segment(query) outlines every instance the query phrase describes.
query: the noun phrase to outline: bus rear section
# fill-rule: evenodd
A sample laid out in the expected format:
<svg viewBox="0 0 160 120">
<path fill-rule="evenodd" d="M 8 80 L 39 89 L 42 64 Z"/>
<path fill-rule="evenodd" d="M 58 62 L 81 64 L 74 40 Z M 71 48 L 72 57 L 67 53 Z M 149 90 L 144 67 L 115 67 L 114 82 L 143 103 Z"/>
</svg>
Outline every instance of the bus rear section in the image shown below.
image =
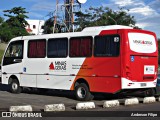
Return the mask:
<svg viewBox="0 0 160 120">
<path fill-rule="evenodd" d="M 155 89 L 157 81 L 158 60 L 158 52 L 156 35 L 154 33 L 146 31 L 140 30 L 130 30 L 129 30 L 127 35 L 126 33 L 126 37 L 128 37 L 128 42 L 127 40 L 128 46 L 124 52 L 126 53 L 125 58 L 123 65 L 123 72 L 124 70 L 121 83 L 122 81 L 122 86 L 121 86 L 123 90 L 128 90 L 133 91 L 138 89 L 138 90 L 148 96 L 154 95 L 155 93 Z"/>
</svg>

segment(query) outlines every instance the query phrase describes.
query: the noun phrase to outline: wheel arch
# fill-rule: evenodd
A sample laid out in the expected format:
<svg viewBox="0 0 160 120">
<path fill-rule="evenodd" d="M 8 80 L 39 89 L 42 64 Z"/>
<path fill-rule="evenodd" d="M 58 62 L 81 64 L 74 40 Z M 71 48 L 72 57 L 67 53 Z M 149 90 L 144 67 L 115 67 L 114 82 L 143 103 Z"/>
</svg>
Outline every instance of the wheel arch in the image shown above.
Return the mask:
<svg viewBox="0 0 160 120">
<path fill-rule="evenodd" d="M 82 83 L 85 83 L 90 91 L 90 87 L 88 82 L 86 82 L 88 81 L 83 78 L 80 78 L 78 79 L 74 82 L 74 91 L 76 87 L 76 86 Z"/>
<path fill-rule="evenodd" d="M 20 86 L 20 83 L 18 77 L 15 75 L 11 75 L 9 78 L 8 84 L 12 84 L 10 83 L 14 80 L 16 80 Z"/>
</svg>

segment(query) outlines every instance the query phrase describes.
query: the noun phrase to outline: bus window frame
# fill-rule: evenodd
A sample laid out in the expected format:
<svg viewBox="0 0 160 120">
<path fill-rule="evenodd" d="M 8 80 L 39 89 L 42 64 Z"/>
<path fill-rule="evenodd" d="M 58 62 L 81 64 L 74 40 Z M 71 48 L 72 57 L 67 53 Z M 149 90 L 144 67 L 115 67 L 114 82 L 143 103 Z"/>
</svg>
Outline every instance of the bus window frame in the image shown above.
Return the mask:
<svg viewBox="0 0 160 120">
<path fill-rule="evenodd" d="M 49 38 L 47 41 L 47 50 L 46 48 L 47 52 L 47 58 L 63 58 L 67 58 L 69 53 L 68 51 L 69 45 L 68 41 L 69 41 L 67 37 L 62 37 L 64 38 Z M 62 40 L 63 39 L 67 41 L 67 46 L 66 44 L 67 48 L 66 46 L 67 53 L 66 56 L 62 56 L 52 57 L 49 56 L 48 53 L 49 49 L 48 51 L 49 46 L 48 48 L 49 41 L 53 40 L 57 41 L 55 40 Z"/>
<path fill-rule="evenodd" d="M 94 52 L 93 53 L 94 57 L 119 57 L 120 56 L 121 44 L 121 38 L 120 34 L 108 34 L 106 35 L 98 35 L 94 36 L 94 51 L 93 49 Z M 112 36 L 119 37 L 119 51 L 118 55 L 114 56 L 116 55 L 112 56 L 114 55 L 108 56 L 110 55 L 102 56 L 103 55 L 99 56 L 95 55 L 96 47 L 96 39 L 95 38 L 99 36 L 101 37 L 106 36 Z"/>
<path fill-rule="evenodd" d="M 4 54 L 4 57 L 2 62 L 3 62 L 2 66 L 3 64 L 3 66 L 10 65 L 18 63 L 21 63 L 23 58 L 24 58 L 24 40 L 18 40 L 10 42 Z M 9 48 L 10 50 L 10 46 L 15 45 L 17 44 L 22 45 L 22 52 L 20 53 L 22 53 L 21 57 L 15 57 L 17 56 L 11 57 L 6 57 L 6 54 L 7 52 Z M 4 64 L 4 61 L 6 61 L 6 59 L 10 59 L 10 63 L 6 64 L 7 63 Z"/>
<path fill-rule="evenodd" d="M 28 40 L 27 46 L 28 44 L 27 53 L 27 58 L 32 59 L 45 58 L 46 58 L 47 54 L 47 50 L 46 52 L 47 48 L 47 40 L 45 39 L 32 39 Z M 32 42 L 33 41 L 37 41 L 35 42 L 40 41 L 45 41 L 45 56 L 43 57 L 36 57 L 38 56 L 34 57 L 29 57 L 29 46 L 30 42 Z M 36 49 L 37 51 L 37 48 Z"/>
<path fill-rule="evenodd" d="M 94 41 L 93 36 L 79 36 L 77 37 L 71 37 L 69 40 L 69 57 L 72 58 L 88 58 L 92 57 L 93 53 L 93 39 Z M 70 55 L 71 49 L 71 43 L 72 39 L 79 38 L 88 38 L 86 37 L 91 38 L 91 49 L 90 47 L 91 51 L 91 54 L 88 56 L 72 56 Z"/>
</svg>

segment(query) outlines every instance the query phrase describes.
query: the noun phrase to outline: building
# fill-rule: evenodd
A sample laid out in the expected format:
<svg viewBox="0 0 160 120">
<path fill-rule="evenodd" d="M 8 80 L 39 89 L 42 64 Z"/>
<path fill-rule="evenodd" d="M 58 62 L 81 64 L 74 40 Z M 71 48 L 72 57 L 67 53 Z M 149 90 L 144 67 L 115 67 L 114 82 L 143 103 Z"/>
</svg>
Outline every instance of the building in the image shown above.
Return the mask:
<svg viewBox="0 0 160 120">
<path fill-rule="evenodd" d="M 29 25 L 28 25 L 25 27 L 28 33 L 36 35 L 42 34 L 44 29 L 44 25 L 45 21 L 43 20 L 28 20 L 30 19 L 26 20 L 27 21 Z"/>
</svg>

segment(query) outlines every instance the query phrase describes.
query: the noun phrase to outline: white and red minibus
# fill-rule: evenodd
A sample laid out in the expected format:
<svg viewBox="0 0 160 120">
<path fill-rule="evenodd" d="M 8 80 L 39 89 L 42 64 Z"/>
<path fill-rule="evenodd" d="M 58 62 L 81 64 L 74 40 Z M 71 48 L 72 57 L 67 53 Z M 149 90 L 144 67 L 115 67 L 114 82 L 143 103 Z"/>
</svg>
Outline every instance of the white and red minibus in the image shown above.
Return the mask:
<svg viewBox="0 0 160 120">
<path fill-rule="evenodd" d="M 123 91 L 137 91 L 135 90 L 147 91 L 148 95 L 153 95 L 157 80 L 158 60 L 158 54 L 157 39 L 155 33 L 148 31 L 136 29 L 127 26 L 115 25 L 112 26 L 107 26 L 93 27 L 85 28 L 82 32 L 66 33 L 48 34 L 44 35 L 16 37 L 10 41 L 6 50 L 3 57 L 2 64 L 2 84 L 6 84 L 10 85 L 11 92 L 16 93 L 20 93 L 23 87 L 40 88 L 53 89 L 70 90 L 74 90 L 77 100 L 89 100 L 93 98 L 92 93 L 96 92 L 109 93 L 119 93 Z"/>
</svg>

